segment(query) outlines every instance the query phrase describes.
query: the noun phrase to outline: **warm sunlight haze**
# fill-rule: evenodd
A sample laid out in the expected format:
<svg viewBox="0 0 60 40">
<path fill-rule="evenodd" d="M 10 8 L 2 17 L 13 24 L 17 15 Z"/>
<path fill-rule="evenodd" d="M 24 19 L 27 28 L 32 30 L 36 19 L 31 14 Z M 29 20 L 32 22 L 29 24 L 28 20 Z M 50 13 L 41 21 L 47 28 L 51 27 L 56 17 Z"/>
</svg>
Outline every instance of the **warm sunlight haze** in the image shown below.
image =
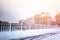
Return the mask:
<svg viewBox="0 0 60 40">
<path fill-rule="evenodd" d="M 2 6 L 3 14 L 1 15 L 2 16 L 1 18 L 5 18 L 1 20 L 6 20 L 7 21 L 7 18 L 10 18 L 10 20 L 8 19 L 10 22 L 18 22 L 18 20 L 25 19 L 29 17 L 34 16 L 37 12 L 48 12 L 52 16 L 53 19 L 57 12 L 57 9 L 58 9 L 58 11 L 60 11 L 60 2 L 59 2 L 60 0 L 1 0 L 2 1 L 2 5 L 3 7 Z M 5 15 L 8 15 L 8 16 Z M 10 15 L 12 15 L 10 16 Z M 9 16 L 9 17 L 8 16 Z"/>
</svg>

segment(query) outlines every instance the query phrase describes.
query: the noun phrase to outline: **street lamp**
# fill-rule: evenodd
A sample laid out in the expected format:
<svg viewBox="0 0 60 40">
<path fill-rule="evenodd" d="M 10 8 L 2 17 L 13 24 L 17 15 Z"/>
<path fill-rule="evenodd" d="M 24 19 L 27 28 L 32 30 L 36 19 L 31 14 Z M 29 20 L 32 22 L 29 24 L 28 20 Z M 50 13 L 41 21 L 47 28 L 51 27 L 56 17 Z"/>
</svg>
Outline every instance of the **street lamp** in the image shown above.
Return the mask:
<svg viewBox="0 0 60 40">
<path fill-rule="evenodd" d="M 11 22 L 10 24 L 10 32 L 11 30 Z"/>
</svg>

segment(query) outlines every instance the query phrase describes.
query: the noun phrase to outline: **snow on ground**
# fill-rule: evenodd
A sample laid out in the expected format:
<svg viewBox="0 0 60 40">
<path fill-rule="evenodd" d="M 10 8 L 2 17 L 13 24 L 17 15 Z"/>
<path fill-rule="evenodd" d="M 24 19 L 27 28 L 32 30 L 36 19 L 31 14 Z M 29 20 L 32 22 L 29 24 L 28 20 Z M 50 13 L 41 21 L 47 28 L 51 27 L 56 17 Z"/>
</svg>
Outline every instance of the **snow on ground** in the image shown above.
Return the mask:
<svg viewBox="0 0 60 40">
<path fill-rule="evenodd" d="M 4 40 L 7 39 L 5 40 L 16 38 L 20 38 L 32 36 L 41 35 L 48 33 L 52 33 L 59 32 L 60 30 L 60 28 L 53 28 L 49 29 L 39 29 L 27 30 L 20 30 L 14 31 L 10 32 L 12 31 L 6 32 L 0 32 L 0 40 Z"/>
<path fill-rule="evenodd" d="M 55 35 L 42 39 L 43 40 L 60 40 L 60 33 Z"/>
</svg>

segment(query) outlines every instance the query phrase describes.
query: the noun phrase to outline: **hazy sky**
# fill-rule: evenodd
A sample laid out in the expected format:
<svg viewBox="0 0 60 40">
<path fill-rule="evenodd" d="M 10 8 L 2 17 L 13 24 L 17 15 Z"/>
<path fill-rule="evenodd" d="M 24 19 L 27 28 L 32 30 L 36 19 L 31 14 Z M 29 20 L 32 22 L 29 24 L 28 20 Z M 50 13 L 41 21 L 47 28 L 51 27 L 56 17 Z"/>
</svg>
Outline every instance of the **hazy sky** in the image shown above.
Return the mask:
<svg viewBox="0 0 60 40">
<path fill-rule="evenodd" d="M 0 13 L 0 19 L 4 21 L 15 22 L 17 22 L 22 19 L 26 19 L 27 18 L 35 15 L 35 13 L 43 11 L 46 12 L 50 13 L 50 14 L 53 18 L 55 14 L 56 16 L 57 10 L 57 8 L 60 9 L 60 0 L 0 0 L 0 10 L 1 8 Z"/>
</svg>

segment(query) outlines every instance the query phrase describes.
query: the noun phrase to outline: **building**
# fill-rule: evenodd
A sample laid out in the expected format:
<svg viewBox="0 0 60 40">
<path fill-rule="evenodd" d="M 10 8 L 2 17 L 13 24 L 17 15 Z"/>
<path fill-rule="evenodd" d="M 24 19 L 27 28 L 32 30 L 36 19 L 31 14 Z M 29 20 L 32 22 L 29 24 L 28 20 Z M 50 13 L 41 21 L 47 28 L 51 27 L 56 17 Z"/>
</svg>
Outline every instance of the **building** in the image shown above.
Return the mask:
<svg viewBox="0 0 60 40">
<path fill-rule="evenodd" d="M 60 26 L 60 13 L 59 13 L 58 14 L 57 13 L 55 17 L 56 19 L 56 24 Z"/>
<path fill-rule="evenodd" d="M 37 13 L 34 18 L 35 19 L 35 23 L 38 24 L 50 24 L 51 20 L 51 16 L 46 12 L 39 12 L 41 13 Z"/>
<path fill-rule="evenodd" d="M 33 24 L 35 24 L 34 17 L 30 17 L 25 20 L 24 21 L 24 29 L 31 29 Z"/>
<path fill-rule="evenodd" d="M 26 18 L 28 19 L 24 20 L 24 23 L 29 24 L 34 24 L 35 23 L 34 18 L 35 17 L 29 17 L 31 18 Z"/>
<path fill-rule="evenodd" d="M 51 23 L 52 26 L 56 25 L 56 21 L 52 20 Z"/>
</svg>

